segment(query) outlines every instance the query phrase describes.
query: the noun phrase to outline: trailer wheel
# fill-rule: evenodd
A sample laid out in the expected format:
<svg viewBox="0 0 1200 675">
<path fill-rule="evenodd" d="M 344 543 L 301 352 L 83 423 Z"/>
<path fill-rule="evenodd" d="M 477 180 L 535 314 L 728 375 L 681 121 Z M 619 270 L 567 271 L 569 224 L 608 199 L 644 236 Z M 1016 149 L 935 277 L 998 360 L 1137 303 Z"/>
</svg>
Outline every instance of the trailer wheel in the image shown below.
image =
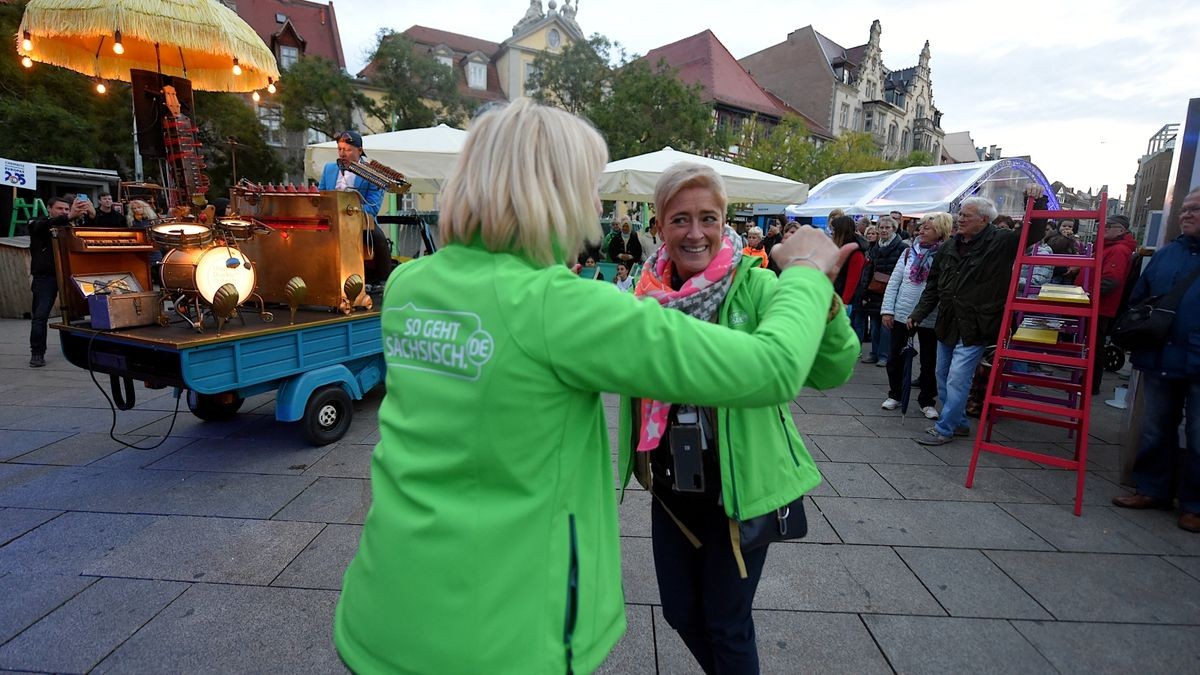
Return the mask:
<svg viewBox="0 0 1200 675">
<path fill-rule="evenodd" d="M 226 392 L 218 394 L 199 394 L 188 389 L 187 400 L 189 408 L 194 415 L 200 419 L 209 422 L 226 421 L 233 418 L 244 403 L 244 399 L 233 392 Z"/>
<path fill-rule="evenodd" d="M 317 389 L 308 400 L 302 422 L 305 436 L 314 446 L 323 446 L 340 440 L 349 428 L 353 415 L 352 399 L 341 386 L 334 384 Z"/>
</svg>

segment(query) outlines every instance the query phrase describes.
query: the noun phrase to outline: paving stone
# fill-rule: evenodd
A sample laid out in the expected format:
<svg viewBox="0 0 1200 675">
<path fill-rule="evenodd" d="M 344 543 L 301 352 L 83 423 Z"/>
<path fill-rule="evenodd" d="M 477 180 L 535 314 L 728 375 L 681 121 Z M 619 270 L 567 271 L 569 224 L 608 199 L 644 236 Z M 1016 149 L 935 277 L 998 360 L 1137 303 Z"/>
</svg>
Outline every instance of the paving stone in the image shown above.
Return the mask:
<svg viewBox="0 0 1200 675">
<path fill-rule="evenodd" d="M 70 436 L 69 432 L 25 431 L 0 429 L 0 462 L 12 459 Z"/>
<path fill-rule="evenodd" d="M 626 604 L 661 605 L 655 571 L 652 543 L 649 537 L 624 537 L 620 539 L 622 564 L 622 577 Z"/>
<path fill-rule="evenodd" d="M 808 525 L 808 531 L 805 537 L 797 542 L 819 544 L 839 544 L 843 542 L 811 499 L 805 501 L 806 518 Z"/>
<path fill-rule="evenodd" d="M 818 462 L 818 467 L 825 479 L 836 493 L 829 496 L 878 498 L 900 498 L 899 494 L 869 464 L 844 462 Z"/>
<path fill-rule="evenodd" d="M 821 396 L 823 397 L 809 397 L 800 399 L 799 412 L 803 414 L 859 415 L 859 410 L 842 398 Z"/>
<path fill-rule="evenodd" d="M 906 499 L 915 500 L 941 500 L 1034 503 L 1051 503 L 1050 498 L 1010 474 L 1006 469 L 981 467 L 977 468 L 973 488 L 966 488 L 965 483 L 967 471 L 964 467 L 892 464 L 875 463 L 874 469 Z"/>
<path fill-rule="evenodd" d="M 951 443 L 946 445 L 929 447 L 926 449 L 948 465 L 962 467 L 969 467 L 973 451 L 973 445 L 969 443 Z M 992 467 L 1038 469 L 1043 467 L 1035 463 L 1025 460 L 989 452 L 981 452 L 978 463 L 982 467 Z M 1052 443 L 1023 443 L 1020 448 L 1037 452 L 1056 450 L 1057 446 Z"/>
<path fill-rule="evenodd" d="M 168 434 L 172 437 L 199 439 L 240 439 L 246 431 L 262 425 L 269 419 L 266 415 L 248 414 L 245 404 L 238 414 L 229 420 L 219 421 L 206 421 L 193 416 L 185 402 L 181 406 L 178 415 L 172 414 L 130 431 L 133 433 L 157 436 Z"/>
<path fill-rule="evenodd" d="M 0 648 L 0 667 L 6 668 L 66 672 L 87 672 L 189 587 L 181 583 L 127 579 L 101 579 Z M 69 644 L 71 649 L 63 649 L 63 644 Z"/>
<path fill-rule="evenodd" d="M 653 657 L 655 652 L 652 607 L 647 605 L 638 605 L 626 604 L 625 609 L 627 627 L 624 634 L 611 651 L 605 661 L 595 672 L 599 675 L 655 675 L 657 671 L 655 661 Z"/>
<path fill-rule="evenodd" d="M 807 435 L 833 435 L 857 437 L 873 437 L 874 435 L 871 430 L 856 418 L 844 415 L 794 414 L 793 419 L 798 430 Z"/>
<path fill-rule="evenodd" d="M 60 515 L 62 511 L 50 510 L 27 509 L 13 508 L 0 508 L 0 547 L 15 539 Z"/>
<path fill-rule="evenodd" d="M 1061 551 L 1104 553 L 1141 553 L 1172 554 L 1181 552 L 1178 548 L 1114 513 L 1114 508 L 1093 506 L 1084 510 L 1081 517 L 1074 516 L 1071 505 L 1003 504 L 1002 508 Z"/>
<path fill-rule="evenodd" d="M 1053 666 L 1006 621 L 986 619 L 866 615 L 862 618 L 897 673 L 956 673 L 977 672 L 1027 674 L 1056 672 Z"/>
<path fill-rule="evenodd" d="M 4 572 L 0 573 L 0 609 L 0 645 L 6 642 L 98 580 L 93 577 L 86 577 L 75 574 L 60 575 L 47 572 L 18 572 L 5 565 L 0 567 Z"/>
<path fill-rule="evenodd" d="M 942 461 L 910 438 L 855 438 L 814 435 L 812 439 L 829 460 L 835 462 L 899 463 L 945 465 Z"/>
<path fill-rule="evenodd" d="M 213 583 L 269 584 L 318 534 L 322 528 L 320 524 L 180 516 L 161 517 L 121 546 L 116 547 L 84 569 L 84 574 Z"/>
<path fill-rule="evenodd" d="M 1052 469 L 1008 469 L 1009 473 L 1048 497 L 1056 504 L 1067 504 L 1073 507 L 1076 489 L 1076 471 Z M 1088 470 L 1085 474 L 1083 502 L 1084 506 L 1099 505 L 1108 506 L 1111 502 L 1112 497 L 1132 492 Z"/>
<path fill-rule="evenodd" d="M 131 448 L 124 448 L 87 465 L 92 468 L 134 470 L 148 467 L 163 458 L 179 450 L 181 446 L 176 446 L 172 444 L 166 444 L 153 448 L 149 448 L 156 440 L 152 438 L 150 443 L 138 443 L 147 449 Z"/>
<path fill-rule="evenodd" d="M 621 500 L 618 506 L 618 518 L 621 537 L 651 537 L 651 510 L 652 498 L 646 490 L 626 490 L 622 500 L 621 490 L 617 490 L 617 498 Z"/>
<path fill-rule="evenodd" d="M 1016 621 L 1012 624 L 1062 673 L 1089 675 L 1096 673 L 1187 673 L 1200 671 L 1200 627 L 1135 625 L 1131 624 L 1051 622 L 1041 621 Z"/>
<path fill-rule="evenodd" d="M 842 399 L 855 410 L 853 414 L 865 417 L 880 418 L 879 420 L 874 420 L 868 425 L 873 427 L 877 424 L 887 425 L 900 423 L 902 416 L 899 409 L 891 410 L 885 410 L 880 406 L 887 397 L 885 396 L 864 398 L 856 397 L 849 397 Z M 924 418 L 914 395 L 907 412 L 908 418 L 924 422 Z"/>
<path fill-rule="evenodd" d="M 879 404 L 886 398 L 888 392 L 885 369 L 869 366 L 869 371 L 864 369 L 862 373 L 857 372 L 851 381 L 827 393 L 843 399 L 862 398 L 878 399 Z M 877 372 L 883 376 L 879 383 L 864 383 L 862 375 L 871 375 Z"/>
<path fill-rule="evenodd" d="M 50 575 L 78 575 L 112 550 L 137 537 L 140 532 L 149 527 L 161 517 L 135 514 L 66 513 L 0 548 L 0 570 L 16 573 L 42 573 Z"/>
<path fill-rule="evenodd" d="M 94 432 L 104 429 L 109 429 L 112 423 L 112 412 L 108 409 L 88 408 L 41 409 L 25 418 L 4 425 L 12 429 L 80 433 Z M 121 435 L 143 427 L 166 416 L 162 411 L 133 410 L 119 412 L 116 434 Z"/>
<path fill-rule="evenodd" d="M 660 606 L 654 606 L 653 613 L 656 664 L 659 675 L 698 675 L 703 672 L 675 630 L 668 625 L 663 614 Z"/>
<path fill-rule="evenodd" d="M 138 470 L 134 471 L 85 467 L 63 469 L 0 492 L 0 506 L 76 510 L 263 518 L 270 516 L 304 490 L 314 480 L 309 477 Z"/>
<path fill-rule="evenodd" d="M 814 461 L 828 461 L 828 459 L 813 440 L 811 440 L 807 434 L 801 433 L 802 441 L 806 450 Z"/>
<path fill-rule="evenodd" d="M 370 482 L 366 480 L 320 477 L 272 518 L 279 520 L 295 520 L 313 522 L 355 524 L 361 525 L 364 521 L 371 504 Z"/>
<path fill-rule="evenodd" d="M 896 547 L 897 552 L 951 616 L 981 618 L 997 618 L 1052 619 L 1050 615 L 982 553 L 978 551 L 961 549 L 908 548 Z"/>
<path fill-rule="evenodd" d="M 106 433 L 78 433 L 25 454 L 13 460 L 20 463 L 71 466 L 80 466 L 92 464 L 128 447 L 122 443 L 115 441 Z M 156 443 L 160 439 L 151 437 L 128 435 L 117 435 L 125 443 L 136 446 L 147 447 Z M 161 447 L 171 451 L 177 450 L 190 443 L 192 439 L 180 438 L 168 438 Z"/>
<path fill-rule="evenodd" d="M 899 557 L 890 548 L 781 542 L 771 545 L 754 606 L 760 609 L 815 611 L 906 613 L 944 615 L 942 609 Z"/>
<path fill-rule="evenodd" d="M 362 526 L 331 524 L 326 526 L 314 540 L 271 582 L 271 586 L 282 586 L 336 590 L 341 589 L 344 572 L 357 551 L 362 531 Z"/>
<path fill-rule="evenodd" d="M 928 546 L 954 548 L 984 548 L 1034 550 L 1048 550 L 1052 547 L 1010 515 L 993 504 L 980 503 L 855 499 L 820 497 L 815 500 L 840 537 L 848 543 L 907 546 Z"/>
<path fill-rule="evenodd" d="M 986 551 L 991 559 L 1059 621 L 1120 621 L 1146 623 L 1200 624 L 1200 582 L 1160 558 L 1142 555 L 1062 553 L 1004 551 Z"/>
<path fill-rule="evenodd" d="M 762 673 L 844 673 L 848 675 L 891 672 L 883 655 L 874 644 L 869 633 L 859 617 L 849 614 L 755 610 L 753 614 Z"/>
<path fill-rule="evenodd" d="M 305 475 L 366 479 L 370 479 L 371 462 L 373 451 L 373 445 L 350 444 L 344 441 L 332 446 L 328 453 L 312 464 L 305 471 Z"/>
<path fill-rule="evenodd" d="M 65 471 L 57 467 L 41 465 L 27 465 L 8 463 L 0 463 L 0 506 L 7 505 L 4 500 L 6 493 L 11 490 L 18 489 L 27 483 L 49 475 Z"/>
<path fill-rule="evenodd" d="M 1120 508 L 1110 508 L 1112 513 L 1137 525 L 1156 537 L 1168 543 L 1186 555 L 1195 556 L 1200 556 L 1200 537 L 1196 534 L 1181 529 L 1177 526 L 1179 514 L 1173 511 L 1169 512 L 1154 510 L 1135 510 Z"/>
<path fill-rule="evenodd" d="M 331 629 L 337 593 L 332 591 L 196 584 L 116 650 L 93 673 L 128 672 L 182 673 L 186 672 L 245 673 L 346 673 L 333 647 Z"/>
<path fill-rule="evenodd" d="M 1200 581 L 1200 557 L 1192 556 L 1167 556 L 1163 559 L 1195 578 Z"/>
<path fill-rule="evenodd" d="M 322 458 L 330 451 L 330 447 L 299 446 L 287 439 L 265 439 L 250 443 L 233 443 L 219 439 L 201 439 L 153 464 L 149 468 L 157 470 L 206 471 L 263 474 L 282 474 L 299 475 Z"/>
</svg>

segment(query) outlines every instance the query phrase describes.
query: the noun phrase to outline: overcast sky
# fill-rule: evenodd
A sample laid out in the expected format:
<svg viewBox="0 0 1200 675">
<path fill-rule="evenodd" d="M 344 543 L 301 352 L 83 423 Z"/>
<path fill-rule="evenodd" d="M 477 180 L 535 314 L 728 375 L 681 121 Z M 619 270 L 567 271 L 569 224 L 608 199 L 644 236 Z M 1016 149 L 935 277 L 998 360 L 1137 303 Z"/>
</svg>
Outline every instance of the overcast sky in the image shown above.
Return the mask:
<svg viewBox="0 0 1200 675">
<path fill-rule="evenodd" d="M 1112 195 L 1122 197 L 1150 138 L 1163 124 L 1181 121 L 1189 97 L 1200 97 L 1200 0 L 1009 0 L 999 3 L 956 0 L 817 2 L 806 0 L 659 0 L 581 0 L 577 19 L 586 34 L 600 33 L 639 54 L 710 28 L 737 59 L 785 40 L 788 32 L 809 25 L 846 48 L 867 42 L 871 20 L 881 20 L 883 63 L 893 70 L 915 65 L 924 40 L 930 40 L 934 97 L 946 132 L 969 130 L 977 146 L 1001 145 L 1005 156 L 1029 155 L 1049 178 L 1083 190 L 1109 184 Z M 441 0 L 437 2 L 382 2 L 378 0 L 335 0 L 335 6 L 349 72 L 356 73 L 362 67 L 380 28 L 402 31 L 415 24 L 502 42 L 528 7 L 528 0 Z"/>
</svg>

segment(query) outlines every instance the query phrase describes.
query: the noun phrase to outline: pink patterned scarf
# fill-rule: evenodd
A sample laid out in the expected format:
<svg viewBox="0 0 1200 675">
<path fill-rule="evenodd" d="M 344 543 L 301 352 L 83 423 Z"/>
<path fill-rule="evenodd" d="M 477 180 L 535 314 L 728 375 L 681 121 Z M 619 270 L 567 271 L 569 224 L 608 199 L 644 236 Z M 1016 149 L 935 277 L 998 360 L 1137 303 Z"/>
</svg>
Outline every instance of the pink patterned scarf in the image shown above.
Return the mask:
<svg viewBox="0 0 1200 675">
<path fill-rule="evenodd" d="M 716 317 L 732 283 L 733 274 L 743 255 L 741 237 L 731 228 L 726 226 L 720 247 L 705 269 L 686 280 L 678 291 L 673 289 L 670 284 L 674 268 L 664 245 L 646 261 L 635 292 L 636 296 L 653 298 L 665 307 L 682 311 L 698 319 L 709 321 Z M 643 399 L 641 405 L 641 427 L 637 449 L 641 452 L 650 451 L 656 448 L 666 430 L 671 403 Z"/>
</svg>

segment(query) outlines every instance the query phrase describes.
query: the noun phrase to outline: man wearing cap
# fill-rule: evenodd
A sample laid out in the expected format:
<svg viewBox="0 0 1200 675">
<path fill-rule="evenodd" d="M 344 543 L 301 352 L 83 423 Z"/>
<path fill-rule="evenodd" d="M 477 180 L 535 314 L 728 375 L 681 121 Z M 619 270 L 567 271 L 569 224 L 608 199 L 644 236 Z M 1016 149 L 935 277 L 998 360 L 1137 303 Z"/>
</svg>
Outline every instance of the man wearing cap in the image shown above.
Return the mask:
<svg viewBox="0 0 1200 675">
<path fill-rule="evenodd" d="M 1101 257 L 1101 271 L 1099 317 L 1097 329 L 1097 348 L 1094 355 L 1092 395 L 1099 394 L 1104 360 L 1104 340 L 1112 323 L 1119 312 L 1137 243 L 1129 230 L 1130 225 L 1127 217 L 1115 214 L 1107 219 L 1103 235 L 1104 241 Z"/>
<path fill-rule="evenodd" d="M 355 131 L 346 131 L 336 135 L 338 160 L 325 165 L 318 187 L 321 190 L 356 190 L 362 198 L 362 208 L 374 226 L 370 234 L 372 247 L 375 252 L 374 258 L 366 262 L 366 280 L 370 285 L 381 284 L 385 281 L 391 269 L 390 253 L 386 236 L 375 220 L 382 205 L 384 190 L 363 178 L 352 173 L 344 166 L 351 163 L 362 163 L 365 156 L 361 134 Z"/>
</svg>

